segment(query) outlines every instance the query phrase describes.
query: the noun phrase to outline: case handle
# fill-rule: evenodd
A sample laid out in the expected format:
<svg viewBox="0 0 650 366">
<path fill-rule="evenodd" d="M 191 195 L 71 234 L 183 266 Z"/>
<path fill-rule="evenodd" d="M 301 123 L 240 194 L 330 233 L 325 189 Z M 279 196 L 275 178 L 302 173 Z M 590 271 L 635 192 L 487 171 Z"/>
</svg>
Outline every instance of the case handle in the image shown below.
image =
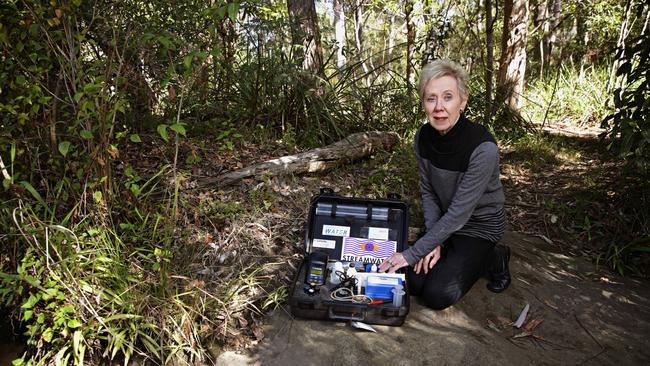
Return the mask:
<svg viewBox="0 0 650 366">
<path fill-rule="evenodd" d="M 360 310 L 360 311 L 357 316 L 355 313 L 350 313 L 346 312 L 344 313 L 338 312 L 338 313 L 334 311 L 333 307 L 329 307 L 329 318 L 333 320 L 344 320 L 363 321 L 365 318 L 365 309 L 356 308 Z"/>
</svg>

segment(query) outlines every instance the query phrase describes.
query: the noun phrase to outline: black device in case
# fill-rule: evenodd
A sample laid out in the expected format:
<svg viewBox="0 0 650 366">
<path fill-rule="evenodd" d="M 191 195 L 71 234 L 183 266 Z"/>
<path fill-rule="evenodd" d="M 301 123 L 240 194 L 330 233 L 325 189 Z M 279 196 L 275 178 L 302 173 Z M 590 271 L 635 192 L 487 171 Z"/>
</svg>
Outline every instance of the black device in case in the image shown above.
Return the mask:
<svg viewBox="0 0 650 366">
<path fill-rule="evenodd" d="M 289 304 L 293 315 L 300 318 L 325 320 L 346 321 L 352 320 L 372 324 L 398 326 L 403 324 L 409 311 L 410 303 L 406 282 L 402 283 L 405 293 L 400 307 L 394 307 L 391 301 L 378 304 L 358 303 L 335 300 L 330 296 L 333 285 L 329 283 L 327 276 L 328 271 L 322 267 L 323 258 L 334 260 L 341 260 L 344 237 L 359 238 L 369 238 L 369 231 L 380 232 L 387 240 L 396 242 L 396 252 L 400 252 L 407 248 L 409 216 L 408 205 L 395 194 L 391 194 L 387 199 L 373 199 L 353 197 L 344 197 L 333 193 L 332 189 L 322 188 L 319 194 L 312 197 L 308 216 L 304 242 L 305 258 L 300 265 L 289 295 Z M 318 275 L 322 273 L 326 284 L 316 284 L 310 280 L 312 273 Z M 406 268 L 402 268 L 397 273 L 406 273 Z"/>
</svg>

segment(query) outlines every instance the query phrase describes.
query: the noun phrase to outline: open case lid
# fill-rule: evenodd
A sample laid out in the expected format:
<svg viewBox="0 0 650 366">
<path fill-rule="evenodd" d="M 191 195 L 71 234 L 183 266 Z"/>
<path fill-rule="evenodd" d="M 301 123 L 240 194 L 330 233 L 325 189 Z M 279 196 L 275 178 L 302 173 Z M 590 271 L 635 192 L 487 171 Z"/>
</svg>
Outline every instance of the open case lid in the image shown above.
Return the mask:
<svg viewBox="0 0 650 366">
<path fill-rule="evenodd" d="M 354 197 L 344 197 L 333 193 L 332 189 L 322 188 L 320 193 L 312 197 L 305 234 L 305 255 L 317 251 L 326 253 L 332 259 L 347 261 L 362 261 L 366 263 L 380 263 L 394 252 L 401 252 L 406 248 L 408 236 L 409 212 L 408 205 L 395 194 L 391 194 L 385 199 L 373 199 Z"/>
</svg>

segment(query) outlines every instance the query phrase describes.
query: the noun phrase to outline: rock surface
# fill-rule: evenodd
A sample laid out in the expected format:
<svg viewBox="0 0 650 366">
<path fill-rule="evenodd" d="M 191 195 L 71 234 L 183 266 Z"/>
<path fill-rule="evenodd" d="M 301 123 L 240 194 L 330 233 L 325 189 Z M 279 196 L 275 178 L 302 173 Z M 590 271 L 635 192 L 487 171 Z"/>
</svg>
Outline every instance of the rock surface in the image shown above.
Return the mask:
<svg viewBox="0 0 650 366">
<path fill-rule="evenodd" d="M 514 282 L 503 294 L 494 294 L 485 289 L 485 280 L 480 280 L 459 303 L 448 309 L 437 312 L 424 307 L 415 297 L 405 324 L 401 327 L 375 326 L 377 333 L 358 330 L 345 323 L 293 319 L 286 310 L 278 309 L 269 319 L 265 329 L 266 338 L 254 349 L 238 353 L 228 352 L 221 354 L 216 361 L 216 365 L 430 365 L 434 364 L 457 365 L 475 364 L 486 365 L 553 365 L 558 364 L 581 365 L 646 365 L 650 359 L 650 282 L 620 277 L 596 268 L 593 264 L 581 258 L 567 257 L 557 248 L 537 238 L 509 232 L 501 242 L 512 247 L 511 270 Z M 526 304 L 531 305 L 524 327 L 517 329 L 511 325 Z"/>
</svg>

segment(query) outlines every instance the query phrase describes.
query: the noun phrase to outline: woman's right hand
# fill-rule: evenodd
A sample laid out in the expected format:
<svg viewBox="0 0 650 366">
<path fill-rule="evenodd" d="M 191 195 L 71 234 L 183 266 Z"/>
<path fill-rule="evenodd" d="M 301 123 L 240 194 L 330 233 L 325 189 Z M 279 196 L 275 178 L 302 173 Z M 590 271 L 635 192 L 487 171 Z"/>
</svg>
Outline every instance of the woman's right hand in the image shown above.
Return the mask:
<svg viewBox="0 0 650 366">
<path fill-rule="evenodd" d="M 419 274 L 422 269 L 426 275 L 427 271 L 432 268 L 437 263 L 440 258 L 441 254 L 441 247 L 440 245 L 435 248 L 428 254 L 417 262 L 414 268 L 415 274 Z"/>
</svg>

